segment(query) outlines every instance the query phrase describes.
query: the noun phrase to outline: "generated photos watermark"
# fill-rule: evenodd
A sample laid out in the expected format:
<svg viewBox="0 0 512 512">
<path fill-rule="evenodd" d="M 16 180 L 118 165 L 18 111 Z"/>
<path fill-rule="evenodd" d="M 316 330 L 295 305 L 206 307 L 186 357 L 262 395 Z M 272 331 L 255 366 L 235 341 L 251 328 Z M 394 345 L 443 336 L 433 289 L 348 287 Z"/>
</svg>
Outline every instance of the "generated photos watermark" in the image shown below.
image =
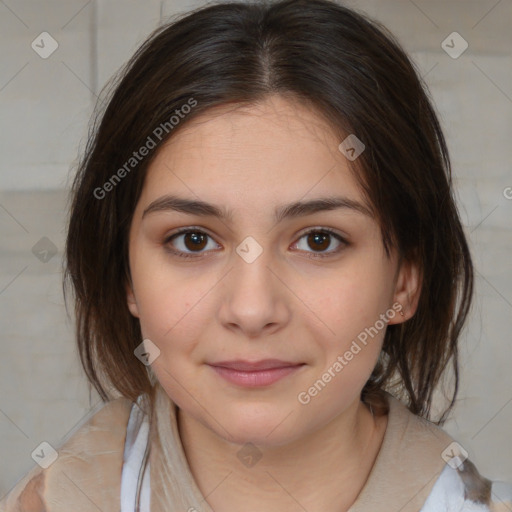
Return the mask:
<svg viewBox="0 0 512 512">
<path fill-rule="evenodd" d="M 373 326 L 366 328 L 358 334 L 357 339 L 354 339 L 349 349 L 337 357 L 336 361 L 306 390 L 300 392 L 297 396 L 298 400 L 301 404 L 306 405 L 325 388 L 330 381 L 337 376 L 362 349 L 359 343 L 366 347 L 369 335 L 373 339 L 378 333 L 384 329 L 389 321 L 395 317 L 395 315 L 401 311 L 403 307 L 399 302 L 395 302 L 385 313 L 380 314 L 380 318 L 375 322 Z"/>
<path fill-rule="evenodd" d="M 186 115 L 190 113 L 193 107 L 197 106 L 198 102 L 192 96 L 188 101 L 179 108 L 174 111 L 176 115 L 172 115 L 168 121 L 162 123 L 153 130 L 152 134 L 148 136 L 145 142 L 137 151 L 133 151 L 132 155 L 104 184 L 100 187 L 94 189 L 93 194 L 96 199 L 100 200 L 106 197 L 107 193 L 112 191 L 116 185 L 120 183 L 122 179 L 134 169 L 150 152 L 153 149 L 175 128 Z"/>
</svg>

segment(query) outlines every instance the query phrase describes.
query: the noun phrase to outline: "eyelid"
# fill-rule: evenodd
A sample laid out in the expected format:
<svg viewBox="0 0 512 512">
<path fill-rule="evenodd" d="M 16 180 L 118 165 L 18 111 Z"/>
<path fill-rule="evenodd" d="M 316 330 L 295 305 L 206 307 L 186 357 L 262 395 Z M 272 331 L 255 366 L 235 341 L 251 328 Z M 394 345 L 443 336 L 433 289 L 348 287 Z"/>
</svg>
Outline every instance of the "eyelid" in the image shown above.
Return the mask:
<svg viewBox="0 0 512 512">
<path fill-rule="evenodd" d="M 339 254 L 344 247 L 348 247 L 350 243 L 347 238 L 336 230 L 332 228 L 320 226 L 314 226 L 316 227 L 307 228 L 301 232 L 297 236 L 297 241 L 292 245 L 297 245 L 300 240 L 306 235 L 318 232 L 322 233 L 326 233 L 337 239 L 341 246 L 336 249 L 324 252 L 304 251 L 307 255 L 306 257 L 314 259 L 319 259 L 324 258 L 333 257 Z"/>
<path fill-rule="evenodd" d="M 333 228 L 328 227 L 319 225 L 320 226 L 315 226 L 307 228 L 299 232 L 298 237 L 300 238 L 307 234 L 311 232 L 326 232 L 337 237 L 343 241 L 348 244 L 348 237 L 337 230 Z"/>
<path fill-rule="evenodd" d="M 326 233 L 336 238 L 340 243 L 342 247 L 326 252 L 303 251 L 310 255 L 309 258 L 325 258 L 338 254 L 341 250 L 343 246 L 347 247 L 350 243 L 345 236 L 332 228 L 321 226 L 314 226 L 312 227 L 306 228 L 297 235 L 297 240 L 293 244 L 294 246 L 306 235 L 317 232 Z M 214 237 L 209 232 L 207 229 L 199 226 L 188 226 L 179 229 L 171 234 L 164 237 L 163 244 L 168 252 L 179 257 L 188 258 L 204 258 L 207 254 L 212 252 L 212 250 L 194 253 L 195 252 L 188 252 L 171 249 L 167 247 L 172 239 L 180 235 L 192 232 L 196 232 L 204 234 L 215 241 Z"/>
<path fill-rule="evenodd" d="M 207 229 L 199 226 L 188 226 L 179 229 L 171 234 L 164 237 L 163 244 L 166 251 L 170 253 L 179 257 L 188 258 L 202 258 L 206 256 L 212 250 L 198 253 L 181 251 L 169 248 L 168 246 L 172 239 L 180 235 L 185 234 L 191 232 L 201 233 L 206 235 L 214 241 L 214 237 L 209 233 Z"/>
</svg>

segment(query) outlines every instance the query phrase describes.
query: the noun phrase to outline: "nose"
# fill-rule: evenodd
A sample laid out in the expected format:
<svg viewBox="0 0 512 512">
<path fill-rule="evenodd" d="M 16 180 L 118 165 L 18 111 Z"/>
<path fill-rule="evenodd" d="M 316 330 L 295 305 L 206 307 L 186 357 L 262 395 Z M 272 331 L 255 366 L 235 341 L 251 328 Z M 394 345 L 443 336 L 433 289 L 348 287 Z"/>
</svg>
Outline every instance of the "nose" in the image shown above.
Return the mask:
<svg viewBox="0 0 512 512">
<path fill-rule="evenodd" d="M 235 257 L 232 269 L 223 281 L 221 303 L 219 311 L 219 320 L 227 329 L 240 331 L 246 338 L 254 338 L 273 333 L 282 328 L 288 323 L 291 316 L 290 305 L 290 292 L 284 283 L 286 279 L 282 271 L 272 259 L 270 250 L 264 250 L 255 259 L 245 258 L 243 251 Z"/>
</svg>

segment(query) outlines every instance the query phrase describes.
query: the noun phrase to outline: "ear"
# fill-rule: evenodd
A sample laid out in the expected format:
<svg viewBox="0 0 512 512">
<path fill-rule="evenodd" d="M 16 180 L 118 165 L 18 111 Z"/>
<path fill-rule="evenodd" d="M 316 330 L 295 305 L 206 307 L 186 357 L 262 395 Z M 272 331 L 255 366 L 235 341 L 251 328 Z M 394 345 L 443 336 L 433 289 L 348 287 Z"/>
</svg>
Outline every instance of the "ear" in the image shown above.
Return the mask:
<svg viewBox="0 0 512 512">
<path fill-rule="evenodd" d="M 130 311 L 133 316 L 139 318 L 139 315 L 138 308 L 135 296 L 132 287 L 133 286 L 129 283 L 126 284 L 127 304 Z"/>
<path fill-rule="evenodd" d="M 403 260 L 398 271 L 395 281 L 395 286 L 393 302 L 393 308 L 398 312 L 393 318 L 389 320 L 389 324 L 396 324 L 404 322 L 411 318 L 415 313 L 418 305 L 422 284 L 421 273 L 418 265 L 416 261 L 411 261 Z M 403 311 L 403 316 L 399 313 Z"/>
</svg>

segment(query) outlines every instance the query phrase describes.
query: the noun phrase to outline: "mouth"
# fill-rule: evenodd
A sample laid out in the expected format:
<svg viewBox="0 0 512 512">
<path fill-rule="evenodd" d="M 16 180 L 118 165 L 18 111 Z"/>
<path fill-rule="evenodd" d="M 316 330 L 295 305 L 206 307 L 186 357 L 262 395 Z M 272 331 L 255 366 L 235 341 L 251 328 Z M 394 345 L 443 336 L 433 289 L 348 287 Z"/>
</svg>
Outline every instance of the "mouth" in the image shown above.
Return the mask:
<svg viewBox="0 0 512 512">
<path fill-rule="evenodd" d="M 208 364 L 219 376 L 233 384 L 244 387 L 257 387 L 268 386 L 294 373 L 304 366 L 304 363 L 296 363 L 273 359 L 252 362 L 239 360 L 233 361 L 224 361 Z"/>
</svg>

